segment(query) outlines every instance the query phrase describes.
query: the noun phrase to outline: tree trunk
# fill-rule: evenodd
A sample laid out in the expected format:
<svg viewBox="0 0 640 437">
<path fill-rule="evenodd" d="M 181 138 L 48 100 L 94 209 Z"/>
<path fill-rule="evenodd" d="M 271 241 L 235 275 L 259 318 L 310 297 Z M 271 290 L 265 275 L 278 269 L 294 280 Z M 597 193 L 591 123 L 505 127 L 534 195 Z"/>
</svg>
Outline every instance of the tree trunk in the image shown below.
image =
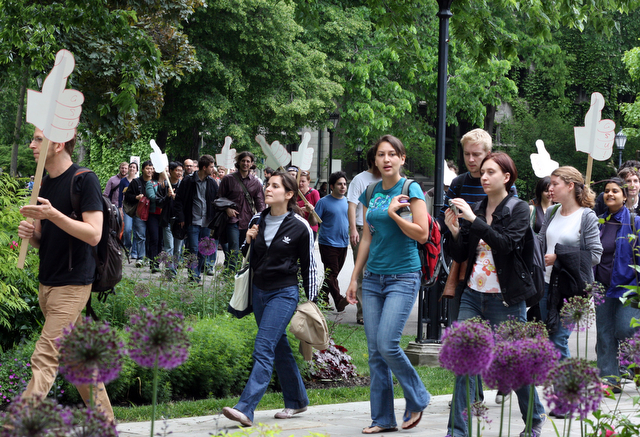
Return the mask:
<svg viewBox="0 0 640 437">
<path fill-rule="evenodd" d="M 491 135 L 493 135 L 494 123 L 496 111 L 496 107 L 491 105 L 486 107 L 486 115 L 484 121 L 484 127 L 487 132 Z"/>
<path fill-rule="evenodd" d="M 12 177 L 17 177 L 18 150 L 20 141 L 20 133 L 22 125 L 22 116 L 24 108 L 24 100 L 28 77 L 28 66 L 23 66 L 22 78 L 20 86 L 18 106 L 14 131 L 14 141 L 12 149 L 10 168 L 10 173 Z"/>
</svg>

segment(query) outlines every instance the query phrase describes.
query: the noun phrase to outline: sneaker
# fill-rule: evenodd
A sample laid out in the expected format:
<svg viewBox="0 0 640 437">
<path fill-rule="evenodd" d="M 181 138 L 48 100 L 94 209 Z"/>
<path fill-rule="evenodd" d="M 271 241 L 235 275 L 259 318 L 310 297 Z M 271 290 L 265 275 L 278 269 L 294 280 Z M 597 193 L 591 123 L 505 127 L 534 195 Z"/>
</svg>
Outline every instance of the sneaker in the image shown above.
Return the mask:
<svg viewBox="0 0 640 437">
<path fill-rule="evenodd" d="M 520 433 L 520 437 L 526 437 L 529 435 L 532 437 L 540 437 L 541 435 L 541 431 L 544 424 L 545 424 L 547 420 L 547 416 L 548 415 L 545 414 L 541 415 L 541 420 L 536 424 L 532 424 L 532 429 L 530 434 L 526 432 L 526 428 Z"/>
<path fill-rule="evenodd" d="M 290 419 L 293 415 L 301 413 L 307 411 L 307 407 L 304 407 L 300 409 L 296 409 L 286 408 L 284 409 L 280 412 L 276 413 L 274 417 L 277 419 Z"/>
<path fill-rule="evenodd" d="M 138 259 L 135 264 L 136 269 L 137 268 L 140 268 L 144 266 L 144 264 L 142 259 Z"/>
<path fill-rule="evenodd" d="M 512 392 L 505 394 L 500 391 L 498 391 L 496 395 L 495 402 L 496 404 L 500 405 L 505 402 L 509 400 L 511 393 Z"/>
<path fill-rule="evenodd" d="M 208 269 L 206 273 L 208 277 L 209 276 L 214 276 L 214 270 L 215 269 L 212 268 Z"/>
<path fill-rule="evenodd" d="M 225 417 L 229 419 L 234 421 L 239 422 L 244 426 L 252 426 L 252 421 L 243 413 L 233 408 L 228 407 L 224 407 L 222 411 Z"/>
</svg>

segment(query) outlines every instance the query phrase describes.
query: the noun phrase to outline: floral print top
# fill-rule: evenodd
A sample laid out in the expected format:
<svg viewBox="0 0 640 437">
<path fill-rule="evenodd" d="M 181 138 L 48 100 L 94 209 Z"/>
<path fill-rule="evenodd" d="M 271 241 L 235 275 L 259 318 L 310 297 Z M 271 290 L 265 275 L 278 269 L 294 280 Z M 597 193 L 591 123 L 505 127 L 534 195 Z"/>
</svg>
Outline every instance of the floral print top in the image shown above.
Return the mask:
<svg viewBox="0 0 640 437">
<path fill-rule="evenodd" d="M 484 293 L 500 293 L 501 289 L 499 283 L 491 248 L 485 241 L 481 239 L 476 250 L 477 254 L 476 261 L 468 281 L 467 286 L 473 290 Z"/>
</svg>

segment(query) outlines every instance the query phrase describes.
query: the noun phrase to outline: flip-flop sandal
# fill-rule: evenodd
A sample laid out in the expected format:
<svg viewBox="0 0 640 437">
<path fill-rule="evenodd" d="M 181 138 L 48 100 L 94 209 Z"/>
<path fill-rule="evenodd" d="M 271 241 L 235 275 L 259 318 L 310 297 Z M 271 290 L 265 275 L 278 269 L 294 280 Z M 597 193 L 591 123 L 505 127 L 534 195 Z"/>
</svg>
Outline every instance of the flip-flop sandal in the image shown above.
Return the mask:
<svg viewBox="0 0 640 437">
<path fill-rule="evenodd" d="M 423 412 L 420 412 L 418 417 L 414 422 L 407 426 L 403 425 L 410 421 L 412 416 L 412 412 L 405 410 L 405 412 L 403 416 L 403 424 L 402 429 L 405 430 L 411 429 L 418 425 L 422 417 Z"/>
<path fill-rule="evenodd" d="M 374 434 L 388 432 L 394 432 L 398 431 L 398 427 L 384 428 L 377 426 L 371 426 L 366 428 L 362 429 L 362 434 Z M 375 428 L 377 428 L 377 430 L 366 432 L 364 431 L 367 430 L 371 430 Z"/>
</svg>

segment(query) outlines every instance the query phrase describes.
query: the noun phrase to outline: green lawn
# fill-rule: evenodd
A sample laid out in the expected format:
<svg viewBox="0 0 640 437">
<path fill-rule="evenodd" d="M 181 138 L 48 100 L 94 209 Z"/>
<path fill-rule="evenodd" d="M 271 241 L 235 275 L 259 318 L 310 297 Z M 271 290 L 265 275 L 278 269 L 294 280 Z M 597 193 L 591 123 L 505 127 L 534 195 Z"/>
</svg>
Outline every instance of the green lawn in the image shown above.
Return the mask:
<svg viewBox="0 0 640 437">
<path fill-rule="evenodd" d="M 212 399 L 165 403 L 158 406 L 158 417 L 170 418 L 189 417 L 217 414 L 225 406 L 233 406 L 239 398 Z M 333 329 L 332 336 L 336 343 L 346 347 L 351 355 L 360 375 L 369 375 L 368 359 L 365 334 L 363 327 L 354 327 L 346 325 L 334 325 L 329 328 Z M 314 389 L 307 391 L 311 405 L 317 405 L 364 401 L 369 401 L 369 387 L 347 387 L 343 388 Z M 440 368 L 417 367 L 417 371 L 428 390 L 433 395 L 451 394 L 453 390 L 454 377 L 451 372 Z M 120 423 L 150 420 L 151 406 L 114 407 L 116 417 Z M 268 392 L 263 398 L 258 406 L 258 410 L 278 409 L 283 407 L 281 392 Z M 414 340 L 414 336 L 403 336 L 401 345 L 404 349 L 410 341 Z M 401 387 L 396 384 L 395 389 L 395 397 L 400 399 L 403 395 Z"/>
</svg>

